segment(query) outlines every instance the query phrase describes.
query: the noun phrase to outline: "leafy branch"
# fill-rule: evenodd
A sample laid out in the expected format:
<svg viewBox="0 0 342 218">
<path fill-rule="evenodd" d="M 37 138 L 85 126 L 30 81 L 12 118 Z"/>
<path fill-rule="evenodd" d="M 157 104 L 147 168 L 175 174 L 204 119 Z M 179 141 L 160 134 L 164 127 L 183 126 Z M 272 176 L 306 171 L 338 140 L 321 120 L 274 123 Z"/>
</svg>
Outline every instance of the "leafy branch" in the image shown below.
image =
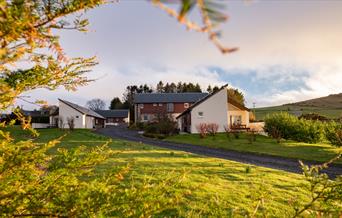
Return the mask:
<svg viewBox="0 0 342 218">
<path fill-rule="evenodd" d="M 215 29 L 220 23 L 228 21 L 228 16 L 220 10 L 225 6 L 222 2 L 218 1 L 206 0 L 182 0 L 180 8 L 178 12 L 170 7 L 166 6 L 166 1 L 160 0 L 152 0 L 152 4 L 161 9 L 171 16 L 177 19 L 179 23 L 186 26 L 187 29 L 199 32 L 207 33 L 209 38 L 213 43 L 223 54 L 230 53 L 237 51 L 239 49 L 236 47 L 228 47 L 223 45 L 219 39 L 220 33 Z M 187 16 L 193 8 L 197 8 L 201 15 L 202 20 L 202 24 L 198 24 L 195 22 L 189 20 Z"/>
</svg>

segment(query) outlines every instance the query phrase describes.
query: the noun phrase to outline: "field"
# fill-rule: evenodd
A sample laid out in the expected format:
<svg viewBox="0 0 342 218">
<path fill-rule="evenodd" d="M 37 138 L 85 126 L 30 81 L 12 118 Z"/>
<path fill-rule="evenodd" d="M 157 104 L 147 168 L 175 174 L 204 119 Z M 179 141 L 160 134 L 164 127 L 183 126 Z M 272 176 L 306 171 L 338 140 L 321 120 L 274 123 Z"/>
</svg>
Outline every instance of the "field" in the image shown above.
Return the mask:
<svg viewBox="0 0 342 218">
<path fill-rule="evenodd" d="M 211 137 L 207 137 L 201 140 L 198 134 L 186 134 L 172 136 L 166 139 L 171 141 L 215 148 L 219 148 L 229 150 L 233 150 L 245 152 L 250 152 L 292 158 L 304 160 L 309 160 L 323 162 L 329 160 L 335 156 L 340 152 L 342 152 L 342 148 L 337 148 L 332 146 L 328 144 L 313 144 L 303 143 L 291 141 L 283 141 L 279 144 L 273 139 L 261 135 L 257 135 L 256 142 L 249 143 L 246 133 L 242 133 L 239 135 L 240 139 L 235 139 L 232 135 L 229 140 L 225 133 L 219 133 L 215 138 Z M 342 160 L 335 162 L 341 164 L 342 164 Z"/>
<path fill-rule="evenodd" d="M 338 94 L 334 94 L 327 96 L 294 103 L 278 106 L 271 107 L 255 108 L 256 120 L 263 120 L 267 114 L 275 113 L 276 112 L 285 111 L 293 114 L 298 116 L 302 114 L 312 113 L 316 113 L 331 119 L 336 119 L 342 117 L 342 93 Z"/>
<path fill-rule="evenodd" d="M 153 204 L 163 205 L 158 210 L 153 212 L 158 217 L 172 216 L 179 217 L 223 217 L 252 215 L 257 204 L 262 202 L 256 214 L 262 213 L 272 217 L 289 217 L 293 212 L 291 203 L 295 200 L 302 202 L 307 200 L 305 188 L 307 182 L 303 181 L 303 176 L 282 171 L 248 165 L 230 161 L 190 154 L 185 152 L 168 150 L 139 143 L 135 143 L 119 140 L 112 140 L 109 145 L 115 153 L 105 164 L 96 169 L 99 176 L 103 170 L 118 168 L 130 165 L 129 173 L 125 177 L 123 187 L 134 184 L 143 187 L 145 191 L 143 202 L 122 202 L 132 207 L 142 207 Z M 71 148 L 83 145 L 91 147 L 105 143 L 110 139 L 93 133 L 87 130 L 76 130 L 72 132 L 68 132 L 55 129 L 40 130 L 41 136 L 36 142 L 42 143 L 62 135 L 67 134 L 57 147 Z M 30 137 L 16 128 L 13 132 L 21 139 Z M 54 154 L 57 148 L 53 148 L 50 152 Z M 164 186 L 168 191 L 161 191 Z"/>
<path fill-rule="evenodd" d="M 279 106 L 260 108 L 256 108 L 255 110 L 256 120 L 264 120 L 267 114 L 270 114 L 283 111 L 284 112 L 288 112 L 295 115 L 298 115 L 310 113 L 316 113 L 324 116 L 331 119 L 336 119 L 342 116 L 342 109 L 329 108 L 323 107 L 300 106 L 294 105 L 282 105 L 284 106 Z"/>
</svg>

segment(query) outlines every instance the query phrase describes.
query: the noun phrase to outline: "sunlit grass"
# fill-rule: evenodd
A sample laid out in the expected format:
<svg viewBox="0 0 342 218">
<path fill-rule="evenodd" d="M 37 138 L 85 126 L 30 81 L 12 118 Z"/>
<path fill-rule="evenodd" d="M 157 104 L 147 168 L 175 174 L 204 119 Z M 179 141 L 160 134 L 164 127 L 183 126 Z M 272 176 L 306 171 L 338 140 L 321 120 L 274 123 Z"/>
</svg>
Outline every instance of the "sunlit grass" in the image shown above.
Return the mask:
<svg viewBox="0 0 342 218">
<path fill-rule="evenodd" d="M 258 213 L 262 211 L 272 217 L 286 217 L 293 213 L 291 202 L 295 199 L 303 202 L 307 198 L 304 187 L 307 183 L 303 181 L 303 176 L 278 170 L 244 164 L 232 161 L 206 157 L 180 151 L 169 150 L 143 144 L 113 139 L 109 145 L 114 152 L 112 156 L 106 163 L 99 166 L 96 172 L 100 176 L 104 170 L 117 169 L 128 165 L 130 169 L 123 182 L 125 185 L 136 184 L 144 184 L 143 181 L 151 181 L 147 188 L 154 192 L 154 182 L 172 179 L 169 183 L 173 197 L 163 199 L 167 204 L 170 200 L 170 205 L 176 205 L 163 212 L 163 216 L 192 217 L 218 217 L 216 216 L 227 217 L 231 214 L 243 214 L 252 213 L 258 201 L 262 198 L 263 204 Z M 56 129 L 40 130 L 41 136 L 39 143 L 56 138 L 68 132 L 61 142 L 57 147 L 70 148 L 83 145 L 92 147 L 103 144 L 110 139 L 87 130 L 63 131 Z M 56 152 L 56 147 L 51 152 Z"/>
<path fill-rule="evenodd" d="M 334 147 L 329 144 L 319 143 L 315 144 L 303 143 L 291 141 L 282 141 L 281 143 L 277 143 L 274 139 L 264 136 L 258 134 L 256 141 L 252 143 L 249 142 L 247 134 L 244 133 L 240 134 L 240 138 L 236 139 L 232 135 L 229 140 L 225 133 L 220 133 L 214 138 L 210 136 L 202 139 L 196 134 L 188 134 L 171 136 L 165 140 L 181 143 L 184 143 L 229 150 L 233 150 L 245 152 L 249 152 L 279 156 L 304 160 L 309 160 L 323 162 L 329 160 L 334 157 L 340 152 L 342 152 L 342 148 Z M 342 159 L 336 162 L 342 164 Z"/>
</svg>

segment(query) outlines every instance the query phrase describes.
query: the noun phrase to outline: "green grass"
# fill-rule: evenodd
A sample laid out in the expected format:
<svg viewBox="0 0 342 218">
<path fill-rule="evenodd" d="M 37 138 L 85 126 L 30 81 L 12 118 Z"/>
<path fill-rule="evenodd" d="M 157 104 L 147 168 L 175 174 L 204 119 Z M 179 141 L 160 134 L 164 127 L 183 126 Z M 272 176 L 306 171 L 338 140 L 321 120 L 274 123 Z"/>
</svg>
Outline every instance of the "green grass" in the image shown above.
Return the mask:
<svg viewBox="0 0 342 218">
<path fill-rule="evenodd" d="M 342 148 L 334 147 L 328 144 L 313 144 L 303 143 L 291 141 L 282 141 L 279 145 L 275 140 L 265 136 L 257 135 L 256 142 L 249 143 L 247 133 L 241 133 L 239 139 L 235 139 L 232 135 L 229 141 L 225 133 L 220 133 L 214 138 L 209 136 L 201 140 L 198 134 L 185 134 L 172 136 L 166 139 L 166 140 L 175 142 L 192 144 L 197 145 L 215 148 L 219 148 L 223 149 L 240 151 L 244 152 L 248 152 L 278 156 L 298 159 L 305 160 L 310 160 L 322 162 L 329 160 L 334 157 L 340 152 L 342 152 Z M 342 164 L 341 160 L 335 163 Z"/>
<path fill-rule="evenodd" d="M 304 188 L 306 184 L 303 180 L 303 176 L 278 170 L 243 164 L 236 162 L 200 156 L 184 152 L 164 149 L 143 144 L 117 140 L 113 140 L 109 145 L 115 153 L 105 164 L 98 168 L 97 173 L 101 175 L 102 170 L 120 167 L 130 164 L 131 168 L 124 182 L 128 184 L 133 182 L 140 183 L 147 179 L 154 181 L 161 181 L 172 178 L 171 183 L 176 181 L 177 185 L 170 185 L 172 195 L 168 198 L 163 198 L 164 203 L 177 206 L 171 206 L 164 212 L 163 216 L 189 217 L 215 217 L 219 216 L 226 217 L 231 213 L 252 213 L 259 198 L 264 198 L 264 204 L 261 209 L 272 217 L 288 217 L 293 211 L 289 202 L 295 199 L 301 201 L 307 200 Z M 54 129 L 40 130 L 41 136 L 37 142 L 42 143 L 68 133 L 57 147 L 71 148 L 83 145 L 91 147 L 105 143 L 109 139 L 86 130 L 76 130 L 70 133 Z M 25 139 L 30 136 L 18 130 L 13 130 L 18 137 Z M 152 183 L 147 188 L 152 193 L 155 187 Z M 220 135 L 216 141 L 222 140 Z M 147 195 L 146 202 L 150 200 Z M 186 138 L 191 136 L 182 136 Z"/>
<path fill-rule="evenodd" d="M 256 120 L 264 120 L 267 114 L 270 114 L 283 111 L 285 112 L 294 113 L 300 113 L 304 114 L 311 113 L 316 113 L 324 116 L 328 118 L 335 119 L 341 117 L 342 115 L 341 109 L 338 109 L 319 107 L 301 106 L 291 105 L 286 105 L 282 106 L 278 106 L 261 108 L 256 108 L 255 110 Z"/>
</svg>

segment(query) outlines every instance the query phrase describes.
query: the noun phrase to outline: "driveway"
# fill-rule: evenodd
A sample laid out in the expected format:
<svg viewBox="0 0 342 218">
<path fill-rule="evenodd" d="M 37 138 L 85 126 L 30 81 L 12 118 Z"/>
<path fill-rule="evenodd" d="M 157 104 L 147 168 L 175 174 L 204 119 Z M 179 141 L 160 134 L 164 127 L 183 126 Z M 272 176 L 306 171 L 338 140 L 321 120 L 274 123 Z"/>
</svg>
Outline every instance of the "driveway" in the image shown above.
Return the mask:
<svg viewBox="0 0 342 218">
<path fill-rule="evenodd" d="M 268 155 L 263 155 L 252 153 L 247 153 L 229 150 L 218 149 L 195 145 L 171 142 L 148 138 L 142 136 L 136 131 L 130 130 L 125 127 L 110 127 L 96 130 L 96 132 L 100 134 L 114 138 L 124 139 L 130 141 L 139 142 L 164 148 L 183 151 L 195 154 L 218 158 L 235 161 L 243 163 L 249 164 L 281 170 L 296 173 L 302 173 L 298 160 L 289 158 L 279 157 Z M 332 177 L 335 177 L 342 174 L 342 165 L 331 165 L 328 169 L 323 171 Z M 317 162 L 307 161 L 302 161 L 306 164 L 317 164 Z"/>
</svg>

